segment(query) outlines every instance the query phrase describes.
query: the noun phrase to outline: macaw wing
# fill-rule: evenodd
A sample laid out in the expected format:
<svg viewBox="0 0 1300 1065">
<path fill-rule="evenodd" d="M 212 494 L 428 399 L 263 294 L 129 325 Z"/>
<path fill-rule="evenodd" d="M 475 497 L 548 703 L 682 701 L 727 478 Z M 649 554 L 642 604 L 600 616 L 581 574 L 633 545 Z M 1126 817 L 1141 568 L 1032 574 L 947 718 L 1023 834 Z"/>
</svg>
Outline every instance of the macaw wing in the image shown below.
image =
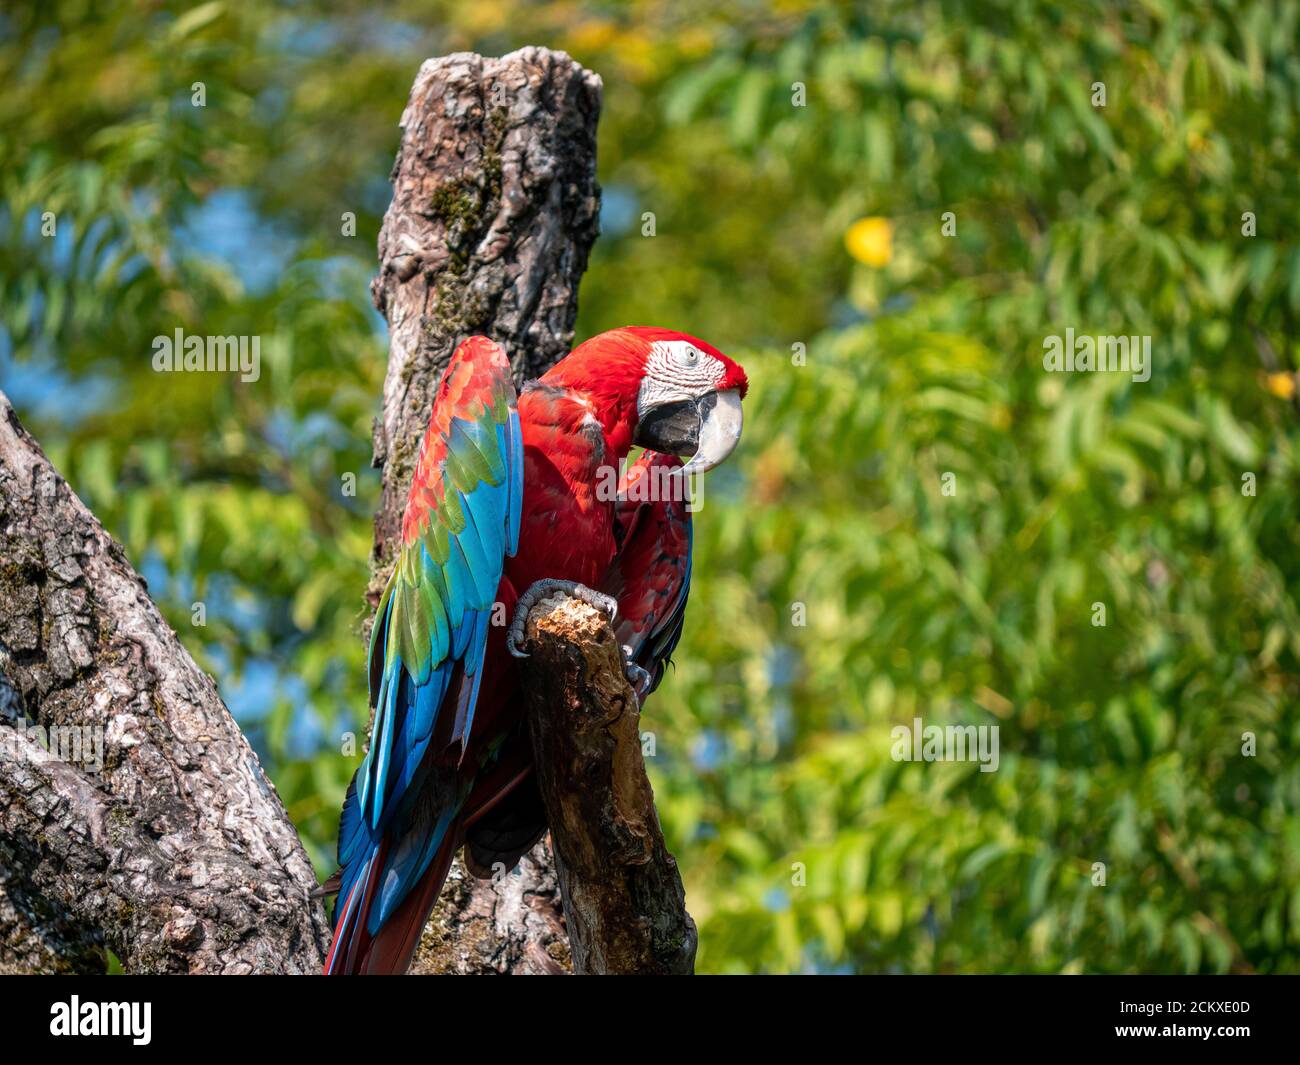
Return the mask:
<svg viewBox="0 0 1300 1065">
<path fill-rule="evenodd" d="M 621 479 L 615 525 L 620 547 L 602 589 L 618 601 L 619 607 L 615 629 L 619 643 L 630 648 L 632 660 L 651 675 L 650 691 L 657 687 L 681 635 L 690 585 L 692 544 L 691 518 L 679 475 L 673 472 L 683 464 L 675 457 L 646 450 Z"/>
<path fill-rule="evenodd" d="M 505 558 L 517 550 L 523 487 L 522 438 L 508 359 L 498 345 L 483 337 L 472 337 L 458 347 L 443 377 L 418 458 L 402 526 L 402 543 L 392 576 L 378 607 L 370 645 L 370 699 L 374 714 L 370 748 L 357 776 L 357 820 L 374 833 L 399 806 L 425 758 L 438 725 L 439 740 L 449 749 L 459 744 L 462 757 L 473 723 L 490 620 Z"/>
</svg>

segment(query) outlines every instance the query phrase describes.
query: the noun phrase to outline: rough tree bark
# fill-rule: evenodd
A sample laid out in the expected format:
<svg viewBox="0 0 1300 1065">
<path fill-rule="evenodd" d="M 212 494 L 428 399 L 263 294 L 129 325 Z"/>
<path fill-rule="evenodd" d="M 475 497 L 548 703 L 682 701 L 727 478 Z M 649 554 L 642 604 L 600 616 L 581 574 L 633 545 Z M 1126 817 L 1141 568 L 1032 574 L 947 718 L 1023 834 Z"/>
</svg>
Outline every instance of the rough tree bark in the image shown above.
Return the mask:
<svg viewBox="0 0 1300 1065">
<path fill-rule="evenodd" d="M 61 954 L 75 969 L 91 968 L 95 944 L 104 942 L 132 972 L 309 972 L 319 970 L 326 928 L 323 909 L 308 898 L 316 877 L 283 807 L 209 677 L 200 671 L 159 613 L 124 554 L 53 468 L 0 393 L 0 673 L 20 702 L 0 724 L 0 859 L 7 869 L 4 907 L 11 919 L 0 938 L 9 947 L 5 967 L 33 967 Z"/>
</svg>

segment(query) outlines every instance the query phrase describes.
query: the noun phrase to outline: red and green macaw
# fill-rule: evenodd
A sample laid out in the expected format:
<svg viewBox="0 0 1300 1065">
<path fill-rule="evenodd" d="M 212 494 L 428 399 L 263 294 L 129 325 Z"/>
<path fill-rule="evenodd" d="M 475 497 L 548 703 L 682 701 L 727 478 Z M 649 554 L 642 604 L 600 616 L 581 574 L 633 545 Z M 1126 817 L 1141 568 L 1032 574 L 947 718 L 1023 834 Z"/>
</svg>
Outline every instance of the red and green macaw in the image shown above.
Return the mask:
<svg viewBox="0 0 1300 1065">
<path fill-rule="evenodd" d="M 642 697 L 656 687 L 681 632 L 691 573 L 691 532 L 685 478 L 720 464 L 738 443 L 747 378 L 739 365 L 701 339 L 660 328 L 624 328 L 593 337 L 516 396 L 505 352 L 486 337 L 473 337 L 459 345 L 441 381 L 409 494 L 396 566 L 376 613 L 369 658 L 370 701 L 375 713 L 369 750 L 350 785 L 340 822 L 338 896 L 326 973 L 404 972 L 459 847 L 473 873 L 489 877 L 495 864 L 510 868 L 546 831 L 545 813 L 534 783 L 524 715 L 527 702 L 516 660 L 529 607 L 560 588 L 606 611 L 623 646 L 629 676 Z M 647 449 L 610 491 L 611 473 L 620 469 L 634 444 Z M 637 491 L 639 480 L 654 477 L 661 490 Z"/>
</svg>

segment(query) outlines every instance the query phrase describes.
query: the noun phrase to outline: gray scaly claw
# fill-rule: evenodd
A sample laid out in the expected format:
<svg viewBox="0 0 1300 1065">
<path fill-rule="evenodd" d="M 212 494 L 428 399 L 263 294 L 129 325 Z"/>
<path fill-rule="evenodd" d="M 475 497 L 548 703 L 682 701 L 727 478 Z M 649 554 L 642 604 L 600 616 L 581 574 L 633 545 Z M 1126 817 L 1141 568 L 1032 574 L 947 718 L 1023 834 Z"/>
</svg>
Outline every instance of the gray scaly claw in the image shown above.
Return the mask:
<svg viewBox="0 0 1300 1065">
<path fill-rule="evenodd" d="M 584 602 L 605 614 L 612 626 L 615 622 L 618 609 L 616 599 L 576 582 L 551 578 L 547 578 L 535 582 L 520 596 L 507 637 L 507 647 L 511 655 L 517 658 L 526 658 L 529 654 L 520 649 L 525 641 L 525 630 L 528 616 L 534 606 L 542 600 L 558 593 L 563 593 Z"/>
<path fill-rule="evenodd" d="M 628 645 L 622 645 L 624 673 L 626 678 L 636 693 L 639 704 L 643 702 L 649 691 L 652 677 L 650 673 L 633 661 L 633 649 Z"/>
</svg>

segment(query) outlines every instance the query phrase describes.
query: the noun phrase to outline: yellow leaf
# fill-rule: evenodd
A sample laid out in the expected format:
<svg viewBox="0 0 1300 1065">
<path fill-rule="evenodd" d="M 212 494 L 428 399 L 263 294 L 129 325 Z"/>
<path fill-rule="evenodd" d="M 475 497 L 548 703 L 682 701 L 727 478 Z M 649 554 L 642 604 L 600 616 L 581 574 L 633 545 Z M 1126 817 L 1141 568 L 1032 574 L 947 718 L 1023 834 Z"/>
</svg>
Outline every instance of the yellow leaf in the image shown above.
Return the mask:
<svg viewBox="0 0 1300 1065">
<path fill-rule="evenodd" d="M 1296 393 L 1296 378 L 1294 374 L 1285 372 L 1269 373 L 1266 379 L 1266 387 L 1272 394 L 1282 399 L 1292 399 Z"/>
<path fill-rule="evenodd" d="M 888 265 L 892 258 L 892 244 L 893 226 L 889 220 L 881 217 L 868 217 L 857 220 L 850 226 L 845 235 L 846 248 L 855 259 L 871 267 L 879 269 Z"/>
</svg>

